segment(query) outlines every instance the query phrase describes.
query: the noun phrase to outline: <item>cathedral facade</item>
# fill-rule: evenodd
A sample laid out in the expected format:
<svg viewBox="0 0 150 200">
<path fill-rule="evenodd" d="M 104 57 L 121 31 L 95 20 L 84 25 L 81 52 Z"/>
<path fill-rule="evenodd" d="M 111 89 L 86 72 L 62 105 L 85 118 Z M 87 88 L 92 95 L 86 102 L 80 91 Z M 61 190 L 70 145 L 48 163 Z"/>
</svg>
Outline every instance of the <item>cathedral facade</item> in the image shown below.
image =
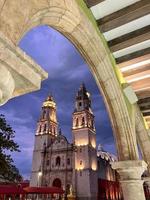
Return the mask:
<svg viewBox="0 0 150 200">
<path fill-rule="evenodd" d="M 31 177 L 30 186 L 51 186 L 62 187 L 65 191 L 66 195 L 68 194 L 71 188 L 77 198 L 82 200 L 86 199 L 95 200 L 97 199 L 98 185 L 98 160 L 96 147 L 96 133 L 95 129 L 94 116 L 91 107 L 91 103 L 90 94 L 88 93 L 84 84 L 82 84 L 79 89 L 76 96 L 75 103 L 75 107 L 74 111 L 72 115 L 72 143 L 68 142 L 67 138 L 64 136 L 60 130 L 58 132 L 58 124 L 56 112 L 56 104 L 52 96 L 48 96 L 48 98 L 44 101 L 40 118 L 37 124 L 37 130 L 35 136 L 35 142 L 33 154 L 32 172 Z"/>
</svg>

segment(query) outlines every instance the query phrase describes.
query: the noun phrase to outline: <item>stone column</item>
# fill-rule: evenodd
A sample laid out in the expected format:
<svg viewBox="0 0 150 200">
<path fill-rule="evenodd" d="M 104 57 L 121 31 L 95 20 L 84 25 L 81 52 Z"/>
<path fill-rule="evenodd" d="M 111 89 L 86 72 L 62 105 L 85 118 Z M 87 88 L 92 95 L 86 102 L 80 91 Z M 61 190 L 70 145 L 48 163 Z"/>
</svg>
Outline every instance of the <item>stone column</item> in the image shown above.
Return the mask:
<svg viewBox="0 0 150 200">
<path fill-rule="evenodd" d="M 146 169 L 147 169 L 147 165 L 144 161 L 136 160 L 124 161 L 115 162 L 111 163 L 113 169 L 117 170 L 120 176 L 120 182 L 122 189 L 124 200 L 145 200 L 145 196 L 143 186 L 143 180 L 141 180 L 141 176 Z"/>
<path fill-rule="evenodd" d="M 150 176 L 150 173 L 150 139 L 149 132 L 145 127 L 145 126 L 142 114 L 138 106 L 138 104 L 135 108 L 136 110 L 136 114 L 135 118 L 136 122 L 136 132 L 137 140 L 139 144 L 143 159 L 148 165 L 148 170 Z M 149 179 L 150 177 L 149 175 Z"/>
</svg>

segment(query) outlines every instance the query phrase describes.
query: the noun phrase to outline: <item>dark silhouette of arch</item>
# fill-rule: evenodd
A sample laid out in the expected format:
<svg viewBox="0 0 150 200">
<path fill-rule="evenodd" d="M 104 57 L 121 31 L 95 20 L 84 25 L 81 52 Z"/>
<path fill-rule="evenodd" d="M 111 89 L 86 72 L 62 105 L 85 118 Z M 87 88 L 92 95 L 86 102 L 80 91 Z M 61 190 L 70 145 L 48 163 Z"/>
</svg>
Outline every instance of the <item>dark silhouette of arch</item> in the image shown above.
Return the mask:
<svg viewBox="0 0 150 200">
<path fill-rule="evenodd" d="M 44 109 L 43 114 L 43 119 L 46 118 L 46 111 Z"/>
<path fill-rule="evenodd" d="M 67 161 L 67 165 L 70 165 L 70 158 L 68 158 Z"/>
<path fill-rule="evenodd" d="M 47 128 L 45 123 L 44 127 L 44 131 L 46 131 L 46 127 Z"/>
<path fill-rule="evenodd" d="M 61 160 L 61 159 L 58 155 L 56 158 L 56 166 L 60 166 Z"/>
<path fill-rule="evenodd" d="M 82 125 L 85 125 L 85 119 L 86 118 L 82 117 Z"/>
<path fill-rule="evenodd" d="M 61 188 L 62 184 L 61 185 L 61 180 L 58 178 L 54 179 L 52 186 L 53 185 L 54 187 L 58 187 Z"/>
<path fill-rule="evenodd" d="M 78 126 L 79 122 L 78 117 L 76 120 L 76 126 Z"/>
</svg>

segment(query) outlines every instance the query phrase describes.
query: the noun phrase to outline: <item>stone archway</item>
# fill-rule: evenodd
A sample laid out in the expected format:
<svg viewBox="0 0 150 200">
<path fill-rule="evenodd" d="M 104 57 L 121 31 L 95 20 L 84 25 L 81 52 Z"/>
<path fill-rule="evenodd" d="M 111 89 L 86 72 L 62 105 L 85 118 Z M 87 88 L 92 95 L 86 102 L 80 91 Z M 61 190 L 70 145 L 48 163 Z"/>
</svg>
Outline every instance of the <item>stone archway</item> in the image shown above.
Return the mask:
<svg viewBox="0 0 150 200">
<path fill-rule="evenodd" d="M 115 73 L 112 59 L 109 52 L 96 29 L 92 21 L 87 16 L 83 11 L 77 0 L 65 0 L 61 1 L 57 0 L 40 0 L 37 4 L 36 0 L 31 0 L 27 3 L 23 0 L 25 6 L 23 6 L 20 1 L 14 1 L 16 0 L 8 1 L 6 0 L 1 14 L 0 29 L 3 34 L 16 45 L 26 32 L 32 28 L 39 25 L 48 25 L 52 27 L 60 32 L 66 37 L 74 44 L 88 64 L 91 71 L 103 96 L 111 121 L 114 131 L 114 135 L 116 143 L 119 160 L 134 160 L 138 159 L 138 153 L 137 149 L 135 133 L 131 118 L 130 117 L 127 105 L 119 82 Z M 19 9 L 22 5 L 24 9 Z"/>
<path fill-rule="evenodd" d="M 54 180 L 52 184 L 52 186 L 61 188 L 62 187 L 62 183 L 60 179 L 58 178 L 54 179 Z"/>
<path fill-rule="evenodd" d="M 137 168 L 138 178 L 140 180 L 142 171 L 145 169 L 145 165 L 141 161 L 129 162 L 129 166 L 126 161 L 131 160 L 138 160 L 138 154 L 134 121 L 130 114 L 131 108 L 124 96 L 120 82 L 115 69 L 114 61 L 100 33 L 97 28 L 96 24 L 91 15 L 85 6 L 83 0 L 24 0 L 20 1 L 12 0 L 1 0 L 0 3 L 1 13 L 0 22 L 1 40 L 7 44 L 6 47 L 11 46 L 11 48 L 7 49 L 3 49 L 3 53 L 0 58 L 4 61 L 8 61 L 10 57 L 6 59 L 5 52 L 7 50 L 6 55 L 11 51 L 17 61 L 18 55 L 16 49 L 18 43 L 26 32 L 32 28 L 39 25 L 49 25 L 60 32 L 74 44 L 88 64 L 90 69 L 103 96 L 111 121 L 114 132 L 119 161 L 125 161 L 120 164 L 113 166 L 116 168 L 121 168 L 126 170 L 120 172 L 125 178 L 130 176 L 124 175 L 128 168 Z M 13 60 L 13 68 L 17 67 L 15 62 Z M 124 185 L 122 186 L 128 190 L 130 190 L 130 188 Z M 140 200 L 142 200 L 144 196 L 140 196 Z M 22 93 L 18 91 L 17 95 L 22 94 Z M 26 70 L 24 75 L 28 76 Z M 135 173 L 133 178 L 132 175 L 130 179 L 135 178 Z M 9 68 L 5 66 L 9 72 Z M 141 187 L 140 183 L 137 187 Z M 30 60 L 27 57 L 26 60 Z M 28 92 L 29 90 L 24 91 Z"/>
</svg>

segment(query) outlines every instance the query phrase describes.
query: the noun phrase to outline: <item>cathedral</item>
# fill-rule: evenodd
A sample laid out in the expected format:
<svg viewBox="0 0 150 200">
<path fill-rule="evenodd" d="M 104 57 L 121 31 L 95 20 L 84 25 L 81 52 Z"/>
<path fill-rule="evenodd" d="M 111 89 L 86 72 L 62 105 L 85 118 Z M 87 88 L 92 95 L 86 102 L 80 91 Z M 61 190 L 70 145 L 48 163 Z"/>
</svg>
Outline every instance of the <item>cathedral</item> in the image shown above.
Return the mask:
<svg viewBox="0 0 150 200">
<path fill-rule="evenodd" d="M 46 100 L 43 102 L 41 114 L 40 118 L 37 124 L 37 128 L 35 136 L 35 141 L 33 154 L 32 171 L 30 183 L 31 186 L 51 186 L 62 187 L 65 191 L 66 196 L 71 189 L 77 198 L 77 199 L 88 200 L 96 200 L 98 191 L 98 178 L 103 178 L 109 180 L 115 180 L 116 176 L 115 171 L 111 169 L 110 163 L 117 159 L 110 154 L 105 152 L 99 145 L 98 152 L 96 146 L 96 132 L 95 128 L 94 117 L 91 106 L 91 100 L 90 95 L 87 90 L 84 84 L 82 84 L 79 89 L 76 95 L 75 102 L 75 106 L 74 111 L 72 115 L 72 140 L 71 144 L 58 128 L 58 124 L 56 110 L 56 104 L 52 96 L 48 96 Z"/>
</svg>

